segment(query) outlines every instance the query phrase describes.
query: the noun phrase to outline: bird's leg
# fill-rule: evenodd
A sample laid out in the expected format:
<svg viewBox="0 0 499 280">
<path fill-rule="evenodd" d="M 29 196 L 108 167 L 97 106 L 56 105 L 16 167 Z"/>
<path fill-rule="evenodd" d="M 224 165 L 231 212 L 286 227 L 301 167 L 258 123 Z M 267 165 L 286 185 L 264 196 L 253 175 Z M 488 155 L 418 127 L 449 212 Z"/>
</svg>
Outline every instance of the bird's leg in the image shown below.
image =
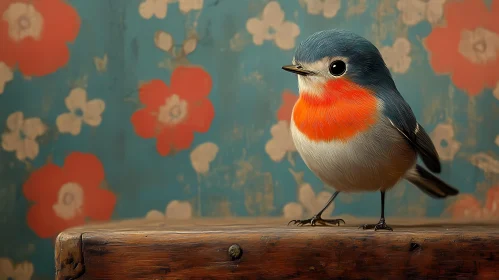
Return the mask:
<svg viewBox="0 0 499 280">
<path fill-rule="evenodd" d="M 369 229 L 374 229 L 375 231 L 380 230 L 386 230 L 393 231 L 391 227 L 390 227 L 386 224 L 384 215 L 385 199 L 385 191 L 381 191 L 381 217 L 378 223 L 376 224 L 367 224 L 363 225 L 360 227 L 358 228 Z"/>
<path fill-rule="evenodd" d="M 302 226 L 303 225 L 309 224 L 313 226 L 314 226 L 318 223 L 322 225 L 328 225 L 326 224 L 336 225 L 340 226 L 340 222 L 346 223 L 343 219 L 322 219 L 321 215 L 330 205 L 334 200 L 339 193 L 339 191 L 336 191 L 331 197 L 323 209 L 311 218 L 310 219 L 300 220 L 291 220 L 288 224 L 288 225 L 292 223 Z"/>
</svg>

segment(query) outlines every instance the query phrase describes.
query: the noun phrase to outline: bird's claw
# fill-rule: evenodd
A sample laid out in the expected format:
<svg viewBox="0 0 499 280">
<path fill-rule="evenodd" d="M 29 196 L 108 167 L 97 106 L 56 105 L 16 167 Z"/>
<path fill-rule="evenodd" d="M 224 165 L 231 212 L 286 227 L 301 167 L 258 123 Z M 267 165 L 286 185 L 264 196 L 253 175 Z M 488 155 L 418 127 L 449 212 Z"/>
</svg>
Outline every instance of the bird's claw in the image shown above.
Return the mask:
<svg viewBox="0 0 499 280">
<path fill-rule="evenodd" d="M 361 228 L 365 230 L 368 229 L 374 229 L 375 231 L 382 230 L 392 231 L 394 230 L 390 227 L 383 221 L 382 222 L 380 221 L 379 223 L 375 224 L 365 224 L 358 227 Z"/>
<path fill-rule="evenodd" d="M 304 225 L 310 224 L 311 226 L 315 226 L 318 224 L 325 226 L 329 224 L 331 225 L 335 225 L 339 226 L 342 221 L 344 225 L 345 223 L 346 222 L 342 219 L 323 219 L 319 216 L 315 216 L 309 219 L 299 220 L 291 220 L 288 224 L 289 226 L 292 222 L 295 225 L 303 226 Z"/>
</svg>

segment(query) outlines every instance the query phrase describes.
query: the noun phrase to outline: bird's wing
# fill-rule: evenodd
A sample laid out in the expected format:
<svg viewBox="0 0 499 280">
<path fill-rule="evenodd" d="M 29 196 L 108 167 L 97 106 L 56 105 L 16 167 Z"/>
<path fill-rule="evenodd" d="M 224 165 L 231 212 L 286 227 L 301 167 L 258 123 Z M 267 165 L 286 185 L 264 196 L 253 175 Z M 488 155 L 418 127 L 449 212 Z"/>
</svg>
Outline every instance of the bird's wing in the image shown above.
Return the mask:
<svg viewBox="0 0 499 280">
<path fill-rule="evenodd" d="M 388 118 L 393 126 L 400 132 L 415 149 L 429 170 L 435 173 L 440 173 L 441 167 L 439 157 L 434 145 L 431 139 L 422 126 L 417 121 L 410 107 L 400 94 L 397 91 L 396 94 L 391 94 L 390 98 L 382 98 L 385 106 L 385 114 Z"/>
</svg>

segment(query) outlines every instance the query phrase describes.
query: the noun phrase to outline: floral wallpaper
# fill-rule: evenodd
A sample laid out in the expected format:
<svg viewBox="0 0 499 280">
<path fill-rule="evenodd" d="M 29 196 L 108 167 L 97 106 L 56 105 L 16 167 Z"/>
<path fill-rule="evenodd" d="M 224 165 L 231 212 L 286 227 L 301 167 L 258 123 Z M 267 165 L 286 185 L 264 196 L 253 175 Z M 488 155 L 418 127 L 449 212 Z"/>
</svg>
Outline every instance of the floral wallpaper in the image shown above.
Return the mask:
<svg viewBox="0 0 499 280">
<path fill-rule="evenodd" d="M 127 1 L 43 0 L 1 0 L 0 8 L 0 279 L 54 279 L 53 253 L 55 236 L 62 230 L 89 222 L 117 219 L 186 219 L 202 217 L 228 217 L 281 216 L 284 220 L 311 216 L 321 208 L 333 191 L 318 180 L 307 168 L 297 153 L 290 136 L 289 125 L 292 107 L 297 98 L 297 78 L 281 70 L 281 66 L 289 63 L 299 42 L 317 30 L 332 28 L 345 28 L 364 36 L 378 46 L 401 92 L 431 136 L 441 157 L 443 167 L 442 178 L 460 189 L 461 195 L 444 201 L 433 200 L 404 181 L 387 194 L 387 215 L 402 217 L 444 217 L 456 219 L 499 219 L 499 0 L 278 0 L 131 0 Z M 341 194 L 326 214 L 338 216 L 369 216 L 378 219 L 379 198 L 376 193 Z"/>
</svg>

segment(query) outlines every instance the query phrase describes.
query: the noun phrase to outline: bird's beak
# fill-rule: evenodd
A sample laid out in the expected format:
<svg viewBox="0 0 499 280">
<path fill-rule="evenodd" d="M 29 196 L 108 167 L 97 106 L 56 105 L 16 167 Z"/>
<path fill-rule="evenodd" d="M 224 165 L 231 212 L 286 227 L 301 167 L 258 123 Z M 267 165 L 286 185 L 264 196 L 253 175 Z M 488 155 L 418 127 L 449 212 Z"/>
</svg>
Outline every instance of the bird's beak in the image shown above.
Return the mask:
<svg viewBox="0 0 499 280">
<path fill-rule="evenodd" d="M 312 71 L 304 69 L 303 68 L 301 65 L 285 65 L 287 66 L 283 66 L 282 69 L 289 72 L 304 76 L 315 75 L 316 73 Z"/>
</svg>

